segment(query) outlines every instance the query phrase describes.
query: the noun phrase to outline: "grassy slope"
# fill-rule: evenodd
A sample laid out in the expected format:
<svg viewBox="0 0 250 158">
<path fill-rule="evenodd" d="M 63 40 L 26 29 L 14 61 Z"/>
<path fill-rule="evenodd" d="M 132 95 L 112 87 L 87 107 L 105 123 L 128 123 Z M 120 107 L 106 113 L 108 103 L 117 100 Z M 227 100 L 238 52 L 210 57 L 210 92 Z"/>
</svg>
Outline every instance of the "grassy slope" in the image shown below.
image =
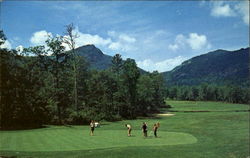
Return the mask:
<svg viewBox="0 0 250 158">
<path fill-rule="evenodd" d="M 18 155 L 22 157 L 86 157 L 90 158 L 95 157 L 108 157 L 112 158 L 127 157 L 142 157 L 147 158 L 156 157 L 160 157 L 164 158 L 169 157 L 181 157 L 194 158 L 198 157 L 221 158 L 234 158 L 247 157 L 249 153 L 249 112 L 233 112 L 185 113 L 177 112 L 175 116 L 158 118 L 159 119 L 150 119 L 130 120 L 112 123 L 108 123 L 101 128 L 95 131 L 98 134 L 107 130 L 113 130 L 115 131 L 124 130 L 123 124 L 127 122 L 132 124 L 135 129 L 139 129 L 142 121 L 147 121 L 150 125 L 157 121 L 161 123 L 159 134 L 163 134 L 166 132 L 188 133 L 196 137 L 198 142 L 193 144 L 173 145 L 151 146 L 140 146 L 132 147 L 134 146 L 123 147 L 119 146 L 114 148 L 99 149 L 91 150 L 67 151 L 61 152 L 1 152 L 1 155 Z M 249 109 L 249 106 L 245 105 L 226 104 L 222 103 L 204 102 L 179 102 L 173 101 L 169 103 L 177 109 L 181 109 L 185 107 L 186 110 L 194 108 L 198 106 L 200 110 L 205 110 L 214 104 L 218 104 L 215 106 L 220 110 L 230 110 L 234 109 L 241 110 Z M 58 128 L 58 131 L 63 131 L 66 127 L 54 127 L 53 128 L 41 129 L 37 131 L 50 131 L 54 128 Z M 85 128 L 89 127 L 80 127 L 74 126 L 73 128 L 80 131 Z M 138 136 L 135 132 L 138 141 L 145 141 L 144 139 Z M 57 139 L 62 139 L 66 142 L 69 141 L 66 137 L 62 138 L 61 137 Z M 2 137 L 5 132 L 1 132 L 1 139 L 6 139 L 6 136 Z M 71 135 L 73 131 L 67 130 L 65 132 Z M 82 140 L 77 138 L 69 138 L 75 141 Z M 121 142 L 122 144 L 128 137 L 124 137 Z M 11 146 L 17 144 L 14 140 L 10 145 Z M 35 130 L 25 131 L 26 132 L 34 133 Z M 40 144 L 43 144 L 43 139 L 41 140 Z M 188 104 L 191 107 L 184 106 Z M 33 137 L 37 137 L 35 133 Z M 32 139 L 30 138 L 22 138 L 25 139 Z M 220 108 L 216 106 L 222 106 Z M 43 138 L 42 134 L 41 138 Z M 15 140 L 15 138 L 11 139 Z M 152 139 L 148 141 L 154 140 Z"/>
</svg>

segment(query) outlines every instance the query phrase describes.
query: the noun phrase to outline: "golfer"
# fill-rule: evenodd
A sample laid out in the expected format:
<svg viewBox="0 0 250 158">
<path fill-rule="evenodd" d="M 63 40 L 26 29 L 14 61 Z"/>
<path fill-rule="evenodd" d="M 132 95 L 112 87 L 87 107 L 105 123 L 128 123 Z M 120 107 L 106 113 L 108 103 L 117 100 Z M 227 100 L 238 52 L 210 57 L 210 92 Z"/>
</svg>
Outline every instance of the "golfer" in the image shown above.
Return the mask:
<svg viewBox="0 0 250 158">
<path fill-rule="evenodd" d="M 146 122 L 143 122 L 142 129 L 142 130 L 144 137 L 147 137 L 147 126 Z"/>
<path fill-rule="evenodd" d="M 154 135 L 156 138 L 157 136 L 157 129 L 158 129 L 160 125 L 159 122 L 157 123 L 155 123 L 153 127 Z"/>
<path fill-rule="evenodd" d="M 90 135 L 93 136 L 94 135 L 95 123 L 92 119 L 91 121 L 90 124 L 90 128 L 91 132 L 90 130 Z"/>
<path fill-rule="evenodd" d="M 126 126 L 128 130 L 128 136 L 131 136 L 131 132 L 132 128 L 130 124 L 125 124 L 125 128 Z"/>
</svg>

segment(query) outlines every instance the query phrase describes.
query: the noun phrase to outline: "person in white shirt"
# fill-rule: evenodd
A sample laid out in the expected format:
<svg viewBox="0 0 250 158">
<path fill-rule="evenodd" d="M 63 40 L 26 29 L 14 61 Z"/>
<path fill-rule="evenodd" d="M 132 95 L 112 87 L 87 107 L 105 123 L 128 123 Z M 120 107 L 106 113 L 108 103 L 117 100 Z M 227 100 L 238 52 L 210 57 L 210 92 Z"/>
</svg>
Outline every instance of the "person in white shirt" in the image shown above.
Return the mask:
<svg viewBox="0 0 250 158">
<path fill-rule="evenodd" d="M 91 132 L 90 130 L 90 135 L 93 136 L 94 134 L 95 124 L 96 123 L 92 120 L 90 124 L 90 128 Z"/>
<path fill-rule="evenodd" d="M 126 126 L 128 130 L 128 136 L 131 136 L 131 132 L 132 128 L 130 124 L 125 124 L 125 128 Z"/>
</svg>

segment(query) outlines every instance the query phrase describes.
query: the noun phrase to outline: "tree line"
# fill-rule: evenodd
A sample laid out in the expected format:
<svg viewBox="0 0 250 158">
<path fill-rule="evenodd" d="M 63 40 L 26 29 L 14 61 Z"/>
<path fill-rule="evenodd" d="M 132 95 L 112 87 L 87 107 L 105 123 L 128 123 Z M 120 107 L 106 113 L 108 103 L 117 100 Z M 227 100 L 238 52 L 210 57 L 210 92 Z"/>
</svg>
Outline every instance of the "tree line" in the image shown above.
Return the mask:
<svg viewBox="0 0 250 158">
<path fill-rule="evenodd" d="M 106 120 L 110 121 L 124 119 L 132 119 L 138 116 L 143 116 L 156 111 L 164 104 L 164 81 L 162 77 L 158 72 L 148 73 L 140 73 L 135 61 L 131 59 L 122 60 L 121 55 L 117 54 L 112 58 L 112 65 L 109 69 L 100 71 L 91 69 L 85 58 L 78 55 L 75 50 L 75 40 L 77 36 L 73 31 L 73 25 L 68 25 L 64 36 L 49 37 L 46 41 L 46 46 L 37 46 L 26 48 L 21 53 L 15 50 L 10 50 L 3 48 L 0 49 L 1 55 L 1 93 L 0 124 L 0 128 L 5 129 L 29 128 L 38 127 L 47 124 L 82 124 L 89 123 L 90 120 Z M 3 31 L 0 31 L 0 45 L 2 45 L 6 39 Z M 70 50 L 66 52 L 64 44 L 68 45 Z"/>
<path fill-rule="evenodd" d="M 1 77 L 0 82 L 0 129 L 6 129 L 11 128 L 15 129 L 20 128 L 27 128 L 40 127 L 46 124 L 85 124 L 92 120 L 104 120 L 111 121 L 125 119 L 133 119 L 139 116 L 145 116 L 151 113 L 158 112 L 159 108 L 165 104 L 164 99 L 182 100 L 221 101 L 235 103 L 250 103 L 250 89 L 247 87 L 223 86 L 203 84 L 196 86 L 165 86 L 165 82 L 162 75 L 155 71 L 151 73 L 140 73 L 135 61 L 131 59 L 122 60 L 121 55 L 117 54 L 112 58 L 112 66 L 106 70 L 92 70 L 85 58 L 76 53 L 75 48 L 75 40 L 78 36 L 73 32 L 74 26 L 69 24 L 66 28 L 66 32 L 63 36 L 49 37 L 46 41 L 46 46 L 37 46 L 26 48 L 21 52 L 0 48 L 1 57 L 0 68 Z M 0 47 L 7 40 L 3 32 L 0 29 Z M 70 49 L 66 51 L 65 45 Z"/>
<path fill-rule="evenodd" d="M 250 104 L 250 88 L 248 87 L 240 87 L 231 85 L 227 86 L 220 86 L 212 84 L 207 84 L 205 83 L 200 85 L 194 86 L 172 86 L 167 88 L 165 92 L 165 94 L 166 98 L 176 100 L 181 100 L 200 101 L 219 101 L 233 103 Z"/>
</svg>

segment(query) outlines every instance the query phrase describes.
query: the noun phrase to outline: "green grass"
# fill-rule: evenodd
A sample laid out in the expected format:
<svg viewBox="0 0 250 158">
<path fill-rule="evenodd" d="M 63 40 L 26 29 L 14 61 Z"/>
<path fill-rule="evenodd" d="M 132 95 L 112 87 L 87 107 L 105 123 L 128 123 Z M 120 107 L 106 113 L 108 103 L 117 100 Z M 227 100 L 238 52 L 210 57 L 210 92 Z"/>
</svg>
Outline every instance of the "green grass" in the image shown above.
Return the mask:
<svg viewBox="0 0 250 158">
<path fill-rule="evenodd" d="M 167 103 L 174 107 L 170 109 L 172 110 L 183 111 L 228 111 L 245 110 L 249 110 L 250 108 L 250 106 L 245 104 L 234 104 L 230 103 L 216 102 L 211 102 L 193 101 L 167 101 Z"/>
<path fill-rule="evenodd" d="M 1 144 L 0 149 L 7 151 L 30 151 L 34 152 L 41 151 L 62 151 L 85 150 L 93 149 L 110 148 L 118 147 L 139 146 L 158 146 L 167 145 L 190 144 L 194 143 L 198 140 L 191 135 L 186 133 L 176 132 L 169 132 L 161 131 L 157 134 L 161 136 L 158 138 L 154 138 L 152 133 L 150 137 L 144 139 L 140 130 L 133 130 L 131 138 L 126 136 L 126 130 L 108 130 L 96 129 L 94 136 L 90 137 L 89 135 L 89 131 L 84 128 L 67 127 L 63 128 L 52 128 L 49 130 L 45 129 L 41 130 L 34 130 L 31 132 L 23 131 L 21 132 L 1 133 L 1 137 L 3 137 L 4 144 Z"/>
<path fill-rule="evenodd" d="M 95 130 L 95 136 L 89 137 L 89 127 L 85 126 L 78 126 L 66 127 L 52 126 L 47 128 L 30 130 L 16 131 L 0 131 L 0 155 L 8 156 L 27 157 L 39 157 L 43 158 L 48 157 L 55 157 L 66 158 L 77 157 L 97 158 L 101 157 L 108 158 L 124 158 L 128 157 L 139 158 L 167 158 L 165 157 L 176 158 L 182 157 L 189 158 L 246 158 L 249 154 L 249 112 L 202 112 L 188 113 L 176 112 L 174 116 L 151 119 L 126 120 L 112 123 L 106 122 L 102 127 Z M 180 109 L 184 107 L 192 109 L 196 107 L 200 110 L 211 108 L 208 106 L 213 106 L 212 103 L 216 103 L 217 109 L 223 109 L 228 111 L 233 110 L 244 110 L 249 105 L 231 104 L 212 102 L 191 102 L 171 101 L 171 105 Z M 155 138 L 151 137 L 144 139 L 140 130 L 142 121 L 146 121 L 151 128 L 153 124 L 158 121 L 162 124 L 159 130 L 159 134 L 160 138 Z M 129 123 L 133 125 L 132 137 L 127 137 L 124 123 Z"/>
</svg>

